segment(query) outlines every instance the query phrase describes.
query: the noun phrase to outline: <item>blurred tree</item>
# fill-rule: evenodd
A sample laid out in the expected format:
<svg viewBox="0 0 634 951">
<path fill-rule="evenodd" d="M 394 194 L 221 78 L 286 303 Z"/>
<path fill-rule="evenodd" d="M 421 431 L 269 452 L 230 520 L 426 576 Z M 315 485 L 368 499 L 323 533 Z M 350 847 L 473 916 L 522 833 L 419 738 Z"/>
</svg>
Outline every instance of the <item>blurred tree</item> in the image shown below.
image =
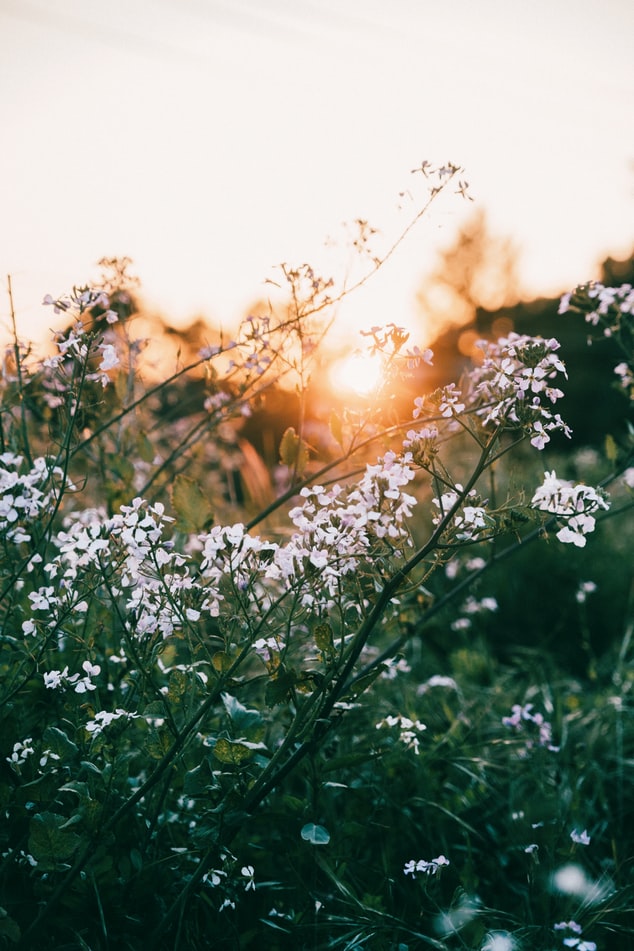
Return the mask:
<svg viewBox="0 0 634 951">
<path fill-rule="evenodd" d="M 425 369 L 425 386 L 438 386 L 459 378 L 471 358 L 477 360 L 479 351 L 475 344 L 479 339 L 496 339 L 513 331 L 523 334 L 557 338 L 561 344 L 561 355 L 566 364 L 570 378 L 565 388 L 566 395 L 560 405 L 562 415 L 573 429 L 576 444 L 601 444 L 607 431 L 620 439 L 624 434 L 632 411 L 616 385 L 614 368 L 622 358 L 617 342 L 610 338 L 595 339 L 592 346 L 588 346 L 589 328 L 581 314 L 558 314 L 560 297 L 529 300 L 515 300 L 512 304 L 496 308 L 476 306 L 469 320 L 461 325 L 456 322 L 444 324 L 430 345 L 434 352 L 434 377 Z M 634 284 L 634 254 L 620 261 L 608 256 L 599 266 L 595 275 L 582 277 L 580 281 L 596 279 L 608 286 L 619 286 L 624 283 Z M 565 448 L 570 444 L 558 434 L 552 442 L 560 448 Z"/>
<path fill-rule="evenodd" d="M 599 280 L 606 286 L 619 286 L 625 283 L 634 284 L 634 247 L 628 259 L 615 259 L 609 256 L 602 262 Z"/>
<path fill-rule="evenodd" d="M 517 302 L 520 297 L 517 268 L 518 252 L 510 238 L 497 236 L 491 233 L 485 210 L 479 209 L 461 229 L 452 244 L 440 252 L 437 264 L 426 279 L 417 295 L 417 305 L 424 316 L 426 335 L 430 340 L 451 326 L 463 326 L 472 322 L 478 309 L 494 311 Z"/>
</svg>

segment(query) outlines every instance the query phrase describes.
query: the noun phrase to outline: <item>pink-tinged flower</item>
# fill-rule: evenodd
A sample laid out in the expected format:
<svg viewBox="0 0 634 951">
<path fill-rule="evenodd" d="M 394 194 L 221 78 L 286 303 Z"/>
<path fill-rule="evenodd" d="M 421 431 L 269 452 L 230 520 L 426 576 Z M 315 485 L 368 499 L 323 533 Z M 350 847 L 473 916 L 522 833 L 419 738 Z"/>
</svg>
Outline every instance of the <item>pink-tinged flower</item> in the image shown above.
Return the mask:
<svg viewBox="0 0 634 951">
<path fill-rule="evenodd" d="M 443 417 L 448 418 L 464 411 L 465 407 L 465 403 L 461 401 L 462 393 L 453 382 L 442 388 L 439 406 L 439 411 Z"/>
<path fill-rule="evenodd" d="M 99 366 L 99 370 L 105 372 L 115 368 L 121 364 L 115 347 L 111 344 L 102 344 L 98 347 L 102 352 L 102 360 Z"/>
<path fill-rule="evenodd" d="M 608 510 L 609 503 L 601 490 L 582 484 L 576 484 L 558 479 L 554 470 L 545 473 L 543 484 L 535 491 L 530 506 L 541 511 L 557 515 L 560 521 L 565 519 L 564 523 L 557 533 L 558 540 L 564 543 L 572 543 L 582 548 L 586 543 L 585 536 L 594 530 L 596 521 L 591 513 L 601 509 Z"/>
<path fill-rule="evenodd" d="M 553 925 L 553 930 L 569 930 L 577 934 L 582 934 L 582 928 L 577 922 L 573 920 L 559 922 Z"/>
<path fill-rule="evenodd" d="M 576 828 L 570 834 L 571 840 L 576 844 L 585 845 L 589 845 L 591 840 L 589 834 L 585 829 L 580 833 Z"/>
</svg>

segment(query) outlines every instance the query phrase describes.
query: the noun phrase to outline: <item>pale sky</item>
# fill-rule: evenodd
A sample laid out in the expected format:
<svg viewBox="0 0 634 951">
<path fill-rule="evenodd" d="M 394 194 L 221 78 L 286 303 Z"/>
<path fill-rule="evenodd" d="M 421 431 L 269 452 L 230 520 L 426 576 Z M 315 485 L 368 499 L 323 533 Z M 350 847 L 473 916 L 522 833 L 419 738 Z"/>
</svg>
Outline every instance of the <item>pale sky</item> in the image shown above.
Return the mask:
<svg viewBox="0 0 634 951">
<path fill-rule="evenodd" d="M 338 315 L 343 326 L 359 327 L 391 322 L 412 326 L 416 288 L 434 262 L 434 249 L 450 241 L 468 210 L 484 206 L 494 232 L 512 237 L 520 249 L 520 275 L 526 294 L 556 293 L 597 275 L 597 261 L 608 253 L 625 257 L 634 247 L 634 2 L 623 0 L 333 0 L 0 0 L 0 334 L 7 324 L 6 274 L 11 274 L 19 326 L 24 336 L 42 335 L 52 316 L 39 305 L 45 293 L 56 295 L 97 275 L 96 261 L 103 256 L 131 256 L 147 301 L 180 322 L 199 313 L 230 326 L 266 289 L 263 283 L 279 262 L 319 261 L 325 239 L 340 232 L 341 223 L 361 216 L 392 235 L 402 219 L 395 212 L 399 192 L 412 188 L 411 170 L 423 160 L 463 165 L 475 203 L 470 209 L 457 195 L 445 196 L 372 285 Z"/>
</svg>

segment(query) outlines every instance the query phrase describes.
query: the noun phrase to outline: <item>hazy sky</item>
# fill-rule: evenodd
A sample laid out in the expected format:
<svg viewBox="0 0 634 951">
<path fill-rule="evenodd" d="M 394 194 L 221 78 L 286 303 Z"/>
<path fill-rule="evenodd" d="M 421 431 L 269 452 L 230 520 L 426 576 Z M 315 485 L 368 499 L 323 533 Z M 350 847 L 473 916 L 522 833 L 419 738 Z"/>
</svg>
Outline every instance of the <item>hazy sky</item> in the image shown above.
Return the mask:
<svg viewBox="0 0 634 951">
<path fill-rule="evenodd" d="M 310 260 L 344 221 L 363 216 L 389 232 L 399 224 L 394 212 L 399 193 L 413 185 L 410 170 L 424 159 L 462 164 L 477 205 L 486 209 L 495 232 L 513 237 L 520 249 L 520 275 L 527 293 L 554 293 L 594 276 L 601 254 L 627 255 L 634 244 L 634 3 L 627 0 L 345 0 L 0 0 L 0 275 L 11 274 L 19 323 L 24 334 L 39 334 L 52 317 L 39 306 L 44 293 L 58 294 L 97 275 L 96 261 L 103 256 L 132 256 L 147 299 L 177 320 L 200 312 L 228 324 L 265 291 L 262 283 L 277 263 Z M 348 324 L 411 323 L 416 286 L 433 263 L 434 248 L 450 240 L 468 209 L 458 196 L 448 196 L 416 230 L 394 262 L 340 319 Z M 0 293 L 0 321 L 6 325 L 8 303 Z"/>
</svg>

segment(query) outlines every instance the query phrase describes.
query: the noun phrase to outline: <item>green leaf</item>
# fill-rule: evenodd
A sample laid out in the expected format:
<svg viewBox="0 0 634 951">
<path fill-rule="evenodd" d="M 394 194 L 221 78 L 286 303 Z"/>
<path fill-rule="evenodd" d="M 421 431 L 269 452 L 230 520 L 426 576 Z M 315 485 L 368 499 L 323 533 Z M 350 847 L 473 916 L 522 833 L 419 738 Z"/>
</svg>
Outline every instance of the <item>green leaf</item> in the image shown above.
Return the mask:
<svg viewBox="0 0 634 951">
<path fill-rule="evenodd" d="M 172 746 L 172 738 L 169 732 L 164 729 L 159 730 L 151 729 L 148 734 L 145 746 L 146 751 L 153 759 L 162 760 Z"/>
<path fill-rule="evenodd" d="M 217 781 L 214 777 L 211 765 L 208 759 L 204 759 L 200 764 L 187 772 L 184 777 L 183 782 L 183 790 L 186 795 L 193 797 L 200 796 L 209 792 L 209 790 L 217 787 Z"/>
<path fill-rule="evenodd" d="M 265 699 L 268 706 L 272 707 L 287 700 L 290 692 L 297 682 L 297 673 L 293 670 L 287 670 L 281 667 L 278 671 L 275 677 L 269 680 L 265 689 Z"/>
<path fill-rule="evenodd" d="M 385 665 L 381 664 L 370 671 L 354 683 L 349 691 L 345 695 L 343 699 L 348 700 L 354 700 L 361 695 L 364 691 L 368 689 L 377 678 L 385 669 Z"/>
<path fill-rule="evenodd" d="M 176 701 L 183 697 L 188 688 L 188 678 L 183 670 L 174 669 L 170 672 L 168 684 L 168 699 L 172 701 Z"/>
<path fill-rule="evenodd" d="M 89 788 L 86 782 L 75 780 L 73 780 L 60 787 L 60 792 L 72 792 L 76 794 L 81 802 L 88 801 L 91 797 Z"/>
<path fill-rule="evenodd" d="M 49 803 L 54 798 L 58 788 L 59 778 L 55 773 L 46 773 L 37 779 L 27 783 L 21 784 L 16 791 L 16 800 L 23 805 L 27 802 L 44 802 Z"/>
<path fill-rule="evenodd" d="M 176 522 L 176 528 L 180 531 L 187 533 L 197 533 L 205 531 L 213 523 L 213 510 L 209 501 L 198 484 L 180 473 L 175 478 L 170 491 L 171 502 L 177 517 Z"/>
<path fill-rule="evenodd" d="M 245 738 L 250 741 L 260 741 L 265 733 L 265 724 L 262 716 L 258 710 L 248 709 L 244 706 L 234 697 L 227 693 L 223 693 L 222 698 L 226 711 L 231 721 L 232 732 L 240 738 Z"/>
<path fill-rule="evenodd" d="M 216 743 L 213 750 L 214 754 L 219 761 L 226 764 L 235 765 L 239 765 L 250 760 L 254 757 L 256 751 L 255 744 L 248 744 L 245 742 L 231 740 L 222 737 L 217 739 Z"/>
<path fill-rule="evenodd" d="M 298 436 L 293 427 L 288 427 L 284 433 L 280 445 L 280 459 L 281 463 L 294 470 L 298 476 L 302 475 L 308 462 L 308 451 L 306 443 Z"/>
<path fill-rule="evenodd" d="M 78 748 L 76 744 L 70 740 L 65 732 L 55 726 L 50 726 L 45 729 L 42 739 L 43 748 L 47 749 L 63 758 L 71 757 L 78 752 Z"/>
<path fill-rule="evenodd" d="M 14 943 L 19 942 L 21 935 L 20 927 L 8 914 L 4 908 L 0 907 L 0 938 L 4 937 Z"/>
<path fill-rule="evenodd" d="M 31 820 L 28 846 L 29 851 L 38 862 L 42 869 L 52 869 L 61 862 L 66 862 L 71 859 L 81 841 L 80 836 L 62 827 L 66 824 L 66 817 L 51 812 L 43 812 L 33 816 Z"/>
<path fill-rule="evenodd" d="M 311 822 L 304 825 L 301 831 L 301 835 L 302 839 L 314 845 L 325 845 L 329 843 L 330 839 L 330 834 L 325 827 L 315 824 Z"/>
<path fill-rule="evenodd" d="M 607 434 L 605 438 L 605 451 L 608 461 L 614 464 L 618 457 L 618 448 L 615 439 L 611 434 Z"/>
<path fill-rule="evenodd" d="M 328 656 L 332 655 L 334 649 L 333 634 L 332 629 L 328 623 L 321 623 L 316 626 L 313 632 L 317 648 L 324 654 Z"/>
<path fill-rule="evenodd" d="M 223 673 L 227 671 L 231 668 L 233 661 L 231 655 L 224 651 L 217 651 L 212 658 L 212 664 L 215 670 L 219 673 Z"/>
</svg>

